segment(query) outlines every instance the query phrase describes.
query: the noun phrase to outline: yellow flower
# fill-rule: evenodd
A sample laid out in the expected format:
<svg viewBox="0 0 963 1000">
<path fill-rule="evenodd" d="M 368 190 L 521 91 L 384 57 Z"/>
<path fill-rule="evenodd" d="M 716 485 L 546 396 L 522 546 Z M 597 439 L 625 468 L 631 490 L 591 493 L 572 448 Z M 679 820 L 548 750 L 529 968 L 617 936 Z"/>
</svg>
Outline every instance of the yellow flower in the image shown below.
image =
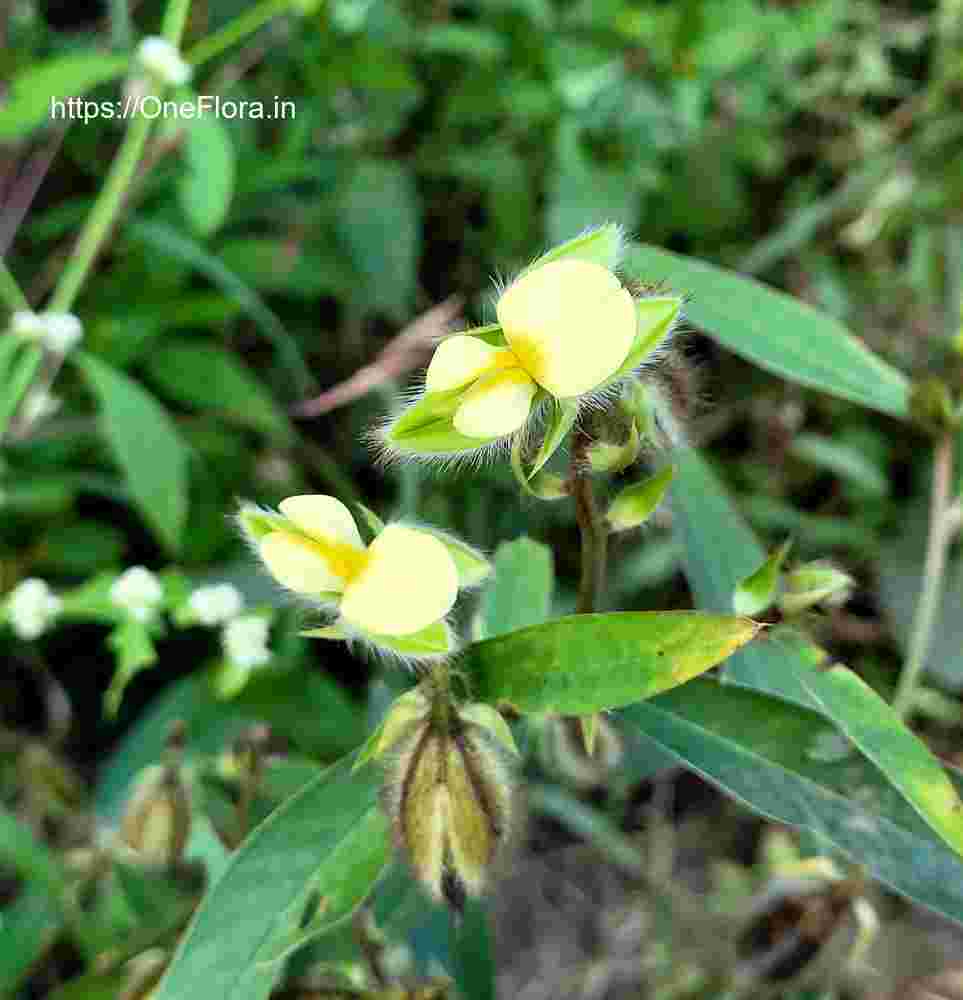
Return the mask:
<svg viewBox="0 0 963 1000">
<path fill-rule="evenodd" d="M 240 521 L 256 542 L 262 560 L 275 579 L 294 592 L 317 601 L 335 603 L 340 613 L 338 625 L 371 639 L 380 636 L 410 636 L 442 621 L 451 609 L 457 596 L 459 581 L 454 559 L 443 541 L 427 531 L 400 524 L 387 524 L 367 547 L 349 510 L 336 498 L 323 495 L 304 495 L 287 498 L 279 506 L 281 516 L 242 512 Z"/>
<path fill-rule="evenodd" d="M 539 387 L 556 398 L 570 398 L 593 391 L 613 376 L 625 360 L 636 336 L 638 323 L 633 299 L 612 271 L 598 263 L 576 259 L 553 260 L 525 273 L 508 287 L 497 301 L 496 312 L 507 346 L 496 347 L 469 335 L 456 335 L 441 342 L 427 371 L 426 388 L 429 394 L 470 385 L 453 417 L 454 428 L 466 437 L 483 438 L 511 434 L 525 423 Z"/>
</svg>

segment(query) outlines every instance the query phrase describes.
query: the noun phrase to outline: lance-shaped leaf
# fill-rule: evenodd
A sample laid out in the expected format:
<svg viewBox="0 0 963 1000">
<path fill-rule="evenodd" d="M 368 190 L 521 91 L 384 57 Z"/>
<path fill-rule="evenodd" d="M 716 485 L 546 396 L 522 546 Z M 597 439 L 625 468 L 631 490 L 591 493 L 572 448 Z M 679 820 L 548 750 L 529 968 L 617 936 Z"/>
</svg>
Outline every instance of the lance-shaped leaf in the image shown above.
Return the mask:
<svg viewBox="0 0 963 1000">
<path fill-rule="evenodd" d="M 495 704 L 506 701 L 522 713 L 555 712 L 570 715 L 584 715 L 629 704 L 683 683 L 713 667 L 751 639 L 760 627 L 749 619 L 692 612 L 627 612 L 570 616 L 478 642 L 469 647 L 463 666 L 473 700 Z"/>
<path fill-rule="evenodd" d="M 646 521 L 661 503 L 674 477 L 674 470 L 672 466 L 668 466 L 649 478 L 639 483 L 629 485 L 619 492 L 612 502 L 606 517 L 613 530 L 620 531 L 638 527 Z"/>
<path fill-rule="evenodd" d="M 776 596 L 783 564 L 792 542 L 788 540 L 764 561 L 761 566 L 739 583 L 733 595 L 733 610 L 738 614 L 750 616 L 758 614 L 770 606 Z"/>
<path fill-rule="evenodd" d="M 731 350 L 763 368 L 782 377 L 893 416 L 909 419 L 909 385 L 906 377 L 873 354 L 837 320 L 792 297 L 739 274 L 645 244 L 629 249 L 624 267 L 634 277 L 647 282 L 664 281 L 689 296 L 686 307 L 687 317 Z"/>
<path fill-rule="evenodd" d="M 310 894 L 316 893 L 323 899 L 336 900 L 342 913 L 366 891 L 354 865 L 345 861 L 377 849 L 369 842 L 379 832 L 371 811 L 375 808 L 380 775 L 372 768 L 353 771 L 350 756 L 329 767 L 285 802 L 254 830 L 232 857 L 220 878 L 209 888 L 184 936 L 164 977 L 154 994 L 155 1000 L 179 1000 L 184 997 L 203 996 L 207 1000 L 266 1000 L 283 966 L 276 959 L 300 921 Z M 377 876 L 377 863 L 363 866 L 366 874 Z"/>
<path fill-rule="evenodd" d="M 807 829 L 829 847 L 835 846 L 852 860 L 865 865 L 872 875 L 898 892 L 963 923 L 963 867 L 958 856 L 933 833 L 931 817 L 925 823 L 918 807 L 933 794 L 924 790 L 933 782 L 943 787 L 943 778 L 934 776 L 930 762 L 921 762 L 917 750 L 911 751 L 918 801 L 911 804 L 870 761 L 856 753 L 826 755 L 824 745 L 837 739 L 839 733 L 819 714 L 764 695 L 704 678 L 624 711 L 621 717 L 684 763 L 755 811 L 771 819 Z M 843 681 L 836 696 L 841 700 L 853 694 L 852 681 Z M 939 810 L 948 802 L 943 791 L 934 797 Z M 895 752 L 905 748 L 900 734 Z M 851 705 L 845 711 L 858 716 Z"/>
</svg>

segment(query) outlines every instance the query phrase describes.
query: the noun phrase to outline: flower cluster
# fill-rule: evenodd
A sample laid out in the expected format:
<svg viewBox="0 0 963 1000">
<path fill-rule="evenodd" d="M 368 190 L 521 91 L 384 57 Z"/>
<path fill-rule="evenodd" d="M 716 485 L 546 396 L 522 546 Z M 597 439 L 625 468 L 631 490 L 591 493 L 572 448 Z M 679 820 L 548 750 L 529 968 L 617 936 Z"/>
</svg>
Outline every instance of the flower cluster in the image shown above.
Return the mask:
<svg viewBox="0 0 963 1000">
<path fill-rule="evenodd" d="M 11 330 L 14 335 L 40 341 L 52 354 L 67 355 L 83 337 L 83 328 L 79 319 L 71 313 L 50 312 L 36 313 L 24 310 L 14 313 L 11 320 Z"/>
<path fill-rule="evenodd" d="M 62 610 L 62 601 L 51 590 L 46 582 L 38 578 L 28 578 L 21 581 L 10 594 L 6 603 L 6 614 L 11 627 L 17 637 L 26 640 L 33 640 L 38 638 L 48 630 Z"/>
<path fill-rule="evenodd" d="M 139 622 L 146 624 L 155 618 L 163 601 L 164 596 L 162 586 L 156 575 L 142 566 L 134 566 L 123 572 L 112 584 L 109 594 L 111 602 Z"/>
<path fill-rule="evenodd" d="M 142 67 L 164 84 L 175 86 L 187 83 L 191 76 L 191 67 L 185 62 L 177 48 L 164 38 L 153 36 L 143 38 L 137 50 L 137 58 Z"/>
</svg>

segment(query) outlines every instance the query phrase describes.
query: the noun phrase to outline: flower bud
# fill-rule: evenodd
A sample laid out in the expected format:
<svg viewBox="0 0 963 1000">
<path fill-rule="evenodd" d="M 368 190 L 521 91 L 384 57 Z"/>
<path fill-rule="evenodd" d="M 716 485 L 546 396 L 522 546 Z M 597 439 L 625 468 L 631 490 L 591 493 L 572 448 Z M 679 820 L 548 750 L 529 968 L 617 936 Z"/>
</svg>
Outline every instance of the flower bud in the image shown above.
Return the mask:
<svg viewBox="0 0 963 1000">
<path fill-rule="evenodd" d="M 460 911 L 466 895 L 481 895 L 499 853 L 507 841 L 511 824 L 511 780 L 487 719 L 480 725 L 444 702 L 448 695 L 436 695 L 432 713 L 403 738 L 385 785 L 385 805 L 392 820 L 397 844 L 432 897 Z"/>
<path fill-rule="evenodd" d="M 121 821 L 120 836 L 123 842 L 149 863 L 160 865 L 171 865 L 182 858 L 190 832 L 191 818 L 188 792 L 176 765 L 156 765 L 146 769 L 139 779 Z"/>
<path fill-rule="evenodd" d="M 853 585 L 853 580 L 849 575 L 825 562 L 814 562 L 799 567 L 785 576 L 785 592 L 779 600 L 779 607 L 785 615 L 796 615 L 820 603 L 838 606 L 847 601 Z"/>
</svg>

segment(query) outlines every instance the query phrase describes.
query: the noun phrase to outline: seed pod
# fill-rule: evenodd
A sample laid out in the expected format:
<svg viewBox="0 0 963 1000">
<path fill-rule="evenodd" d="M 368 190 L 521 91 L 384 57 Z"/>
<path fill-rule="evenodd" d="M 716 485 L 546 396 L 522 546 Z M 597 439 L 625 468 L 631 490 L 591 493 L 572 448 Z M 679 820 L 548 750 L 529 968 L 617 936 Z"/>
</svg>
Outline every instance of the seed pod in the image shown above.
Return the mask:
<svg viewBox="0 0 963 1000">
<path fill-rule="evenodd" d="M 399 751 L 387 776 L 384 795 L 386 808 L 393 821 L 396 842 L 407 857 L 415 873 L 435 899 L 461 911 L 466 894 L 481 895 L 500 849 L 508 839 L 511 819 L 511 779 L 501 757 L 505 753 L 490 730 L 461 716 L 453 706 L 444 705 L 442 711 L 435 711 L 399 743 Z"/>
<path fill-rule="evenodd" d="M 147 768 L 142 774 L 121 820 L 120 835 L 123 842 L 150 864 L 171 865 L 182 858 L 190 832 L 191 816 L 188 792 L 176 765 L 157 765 Z"/>
<path fill-rule="evenodd" d="M 861 896 L 864 883 L 861 876 L 851 878 L 776 877 L 752 909 L 746 927 L 737 939 L 736 949 L 740 962 L 738 977 L 744 980 L 770 984 L 809 981 L 831 967 L 844 965 L 866 947 L 876 928 L 875 912 Z"/>
</svg>

